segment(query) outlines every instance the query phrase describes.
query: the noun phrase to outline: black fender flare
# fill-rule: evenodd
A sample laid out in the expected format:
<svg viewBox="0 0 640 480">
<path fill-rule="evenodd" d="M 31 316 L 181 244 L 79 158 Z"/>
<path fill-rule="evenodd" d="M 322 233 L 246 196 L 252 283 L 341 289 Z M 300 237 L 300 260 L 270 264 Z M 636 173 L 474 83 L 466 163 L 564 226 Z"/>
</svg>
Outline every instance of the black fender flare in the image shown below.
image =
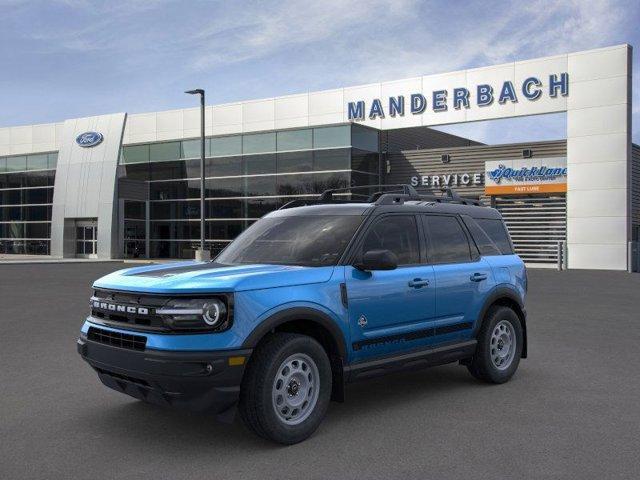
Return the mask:
<svg viewBox="0 0 640 480">
<path fill-rule="evenodd" d="M 528 352 L 527 330 L 526 319 L 526 310 L 521 298 L 513 289 L 505 286 L 498 286 L 487 298 L 479 314 L 474 330 L 474 334 L 476 336 L 487 313 L 493 304 L 498 303 L 502 300 L 507 300 L 516 304 L 517 306 L 516 313 L 520 320 L 523 333 L 523 341 L 522 358 L 527 358 Z"/>
<path fill-rule="evenodd" d="M 332 401 L 345 402 L 345 385 L 344 366 L 347 356 L 346 342 L 342 331 L 334 319 L 325 313 L 316 309 L 307 307 L 293 307 L 275 313 L 261 322 L 249 335 L 243 343 L 243 347 L 254 349 L 265 335 L 279 326 L 294 321 L 304 321 L 313 323 L 321 327 L 328 332 L 337 350 L 334 355 L 328 352 L 332 368 Z"/>
<path fill-rule="evenodd" d="M 329 332 L 336 345 L 339 356 L 343 359 L 347 359 L 347 352 L 345 339 L 341 329 L 330 316 L 319 310 L 307 307 L 292 307 L 275 313 L 264 320 L 250 333 L 243 343 L 243 348 L 255 348 L 262 338 L 271 331 L 281 325 L 291 321 L 309 321 L 317 324 Z"/>
</svg>

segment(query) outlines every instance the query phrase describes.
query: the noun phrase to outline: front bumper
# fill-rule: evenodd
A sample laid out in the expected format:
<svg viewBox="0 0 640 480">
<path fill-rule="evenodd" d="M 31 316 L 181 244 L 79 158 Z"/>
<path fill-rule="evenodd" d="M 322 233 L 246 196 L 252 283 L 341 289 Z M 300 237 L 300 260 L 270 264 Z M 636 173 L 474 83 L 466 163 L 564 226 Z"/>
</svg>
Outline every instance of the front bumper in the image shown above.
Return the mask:
<svg viewBox="0 0 640 480">
<path fill-rule="evenodd" d="M 248 349 L 236 350 L 194 352 L 150 350 L 139 351 L 107 345 L 89 340 L 83 334 L 77 341 L 78 354 L 94 368 L 103 384 L 113 389 L 139 399 L 160 405 L 167 405 L 197 411 L 211 411 L 221 413 L 233 406 L 238 400 L 243 373 L 252 350 Z"/>
</svg>

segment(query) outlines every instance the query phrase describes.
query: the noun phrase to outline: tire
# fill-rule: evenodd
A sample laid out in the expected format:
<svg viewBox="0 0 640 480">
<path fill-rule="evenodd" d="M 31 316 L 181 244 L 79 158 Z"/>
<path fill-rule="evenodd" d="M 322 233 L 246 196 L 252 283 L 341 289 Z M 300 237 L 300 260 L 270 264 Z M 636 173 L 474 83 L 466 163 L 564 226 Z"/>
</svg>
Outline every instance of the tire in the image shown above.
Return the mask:
<svg viewBox="0 0 640 480">
<path fill-rule="evenodd" d="M 485 382 L 499 384 L 507 382 L 514 374 L 518 367 L 522 352 L 523 340 L 522 327 L 518 316 L 511 308 L 504 306 L 494 306 L 487 313 L 478 334 L 476 352 L 467 367 L 470 373 L 476 378 Z"/>
<path fill-rule="evenodd" d="M 283 444 L 289 445 L 303 441 L 315 432 L 325 415 L 330 401 L 332 384 L 332 373 L 329 359 L 323 347 L 313 338 L 303 335 L 291 333 L 275 333 L 259 344 L 251 358 L 242 382 L 239 403 L 240 415 L 247 427 L 261 437 Z"/>
</svg>

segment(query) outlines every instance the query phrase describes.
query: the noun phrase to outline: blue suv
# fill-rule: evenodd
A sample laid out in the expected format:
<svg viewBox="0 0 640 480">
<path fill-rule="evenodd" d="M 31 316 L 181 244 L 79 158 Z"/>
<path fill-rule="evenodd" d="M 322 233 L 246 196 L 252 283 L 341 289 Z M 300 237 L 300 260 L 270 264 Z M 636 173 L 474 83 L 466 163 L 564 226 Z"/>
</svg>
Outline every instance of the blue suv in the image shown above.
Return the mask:
<svg viewBox="0 0 640 480">
<path fill-rule="evenodd" d="M 473 376 L 485 382 L 502 383 L 510 379 L 527 353 L 525 298 L 527 283 L 525 266 L 514 250 L 499 212 L 447 190 L 443 195 L 422 195 L 406 185 L 398 190 L 375 192 L 364 203 L 346 199 L 335 191 L 324 192 L 319 199 L 294 201 L 260 219 L 237 238 L 212 262 L 188 262 L 130 268 L 110 274 L 94 282 L 89 314 L 77 342 L 78 350 L 106 386 L 148 402 L 217 412 L 221 418 L 231 420 L 237 407 L 246 425 L 258 435 L 286 445 L 302 441 L 317 429 L 331 400 L 344 401 L 346 383 L 395 370 L 460 362 Z"/>
</svg>

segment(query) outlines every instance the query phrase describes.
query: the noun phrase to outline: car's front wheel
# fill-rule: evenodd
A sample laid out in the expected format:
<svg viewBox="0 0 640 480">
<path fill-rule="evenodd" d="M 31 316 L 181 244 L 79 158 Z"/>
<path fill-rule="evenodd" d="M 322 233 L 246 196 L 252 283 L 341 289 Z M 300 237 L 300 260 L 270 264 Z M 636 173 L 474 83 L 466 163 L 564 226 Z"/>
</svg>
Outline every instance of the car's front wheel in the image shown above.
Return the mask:
<svg viewBox="0 0 640 480">
<path fill-rule="evenodd" d="M 491 383 L 503 383 L 509 380 L 517 370 L 522 352 L 523 340 L 523 333 L 519 317 L 511 308 L 504 306 L 494 306 L 488 311 L 478 334 L 476 352 L 467 367 L 470 373 L 478 379 Z"/>
<path fill-rule="evenodd" d="M 331 395 L 331 366 L 326 353 L 321 345 L 311 337 L 292 333 L 275 333 L 266 339 L 256 348 L 244 377 L 241 388 L 239 410 L 245 424 L 258 435 L 282 444 L 294 444 L 307 438 L 317 429 L 327 410 Z"/>
</svg>

